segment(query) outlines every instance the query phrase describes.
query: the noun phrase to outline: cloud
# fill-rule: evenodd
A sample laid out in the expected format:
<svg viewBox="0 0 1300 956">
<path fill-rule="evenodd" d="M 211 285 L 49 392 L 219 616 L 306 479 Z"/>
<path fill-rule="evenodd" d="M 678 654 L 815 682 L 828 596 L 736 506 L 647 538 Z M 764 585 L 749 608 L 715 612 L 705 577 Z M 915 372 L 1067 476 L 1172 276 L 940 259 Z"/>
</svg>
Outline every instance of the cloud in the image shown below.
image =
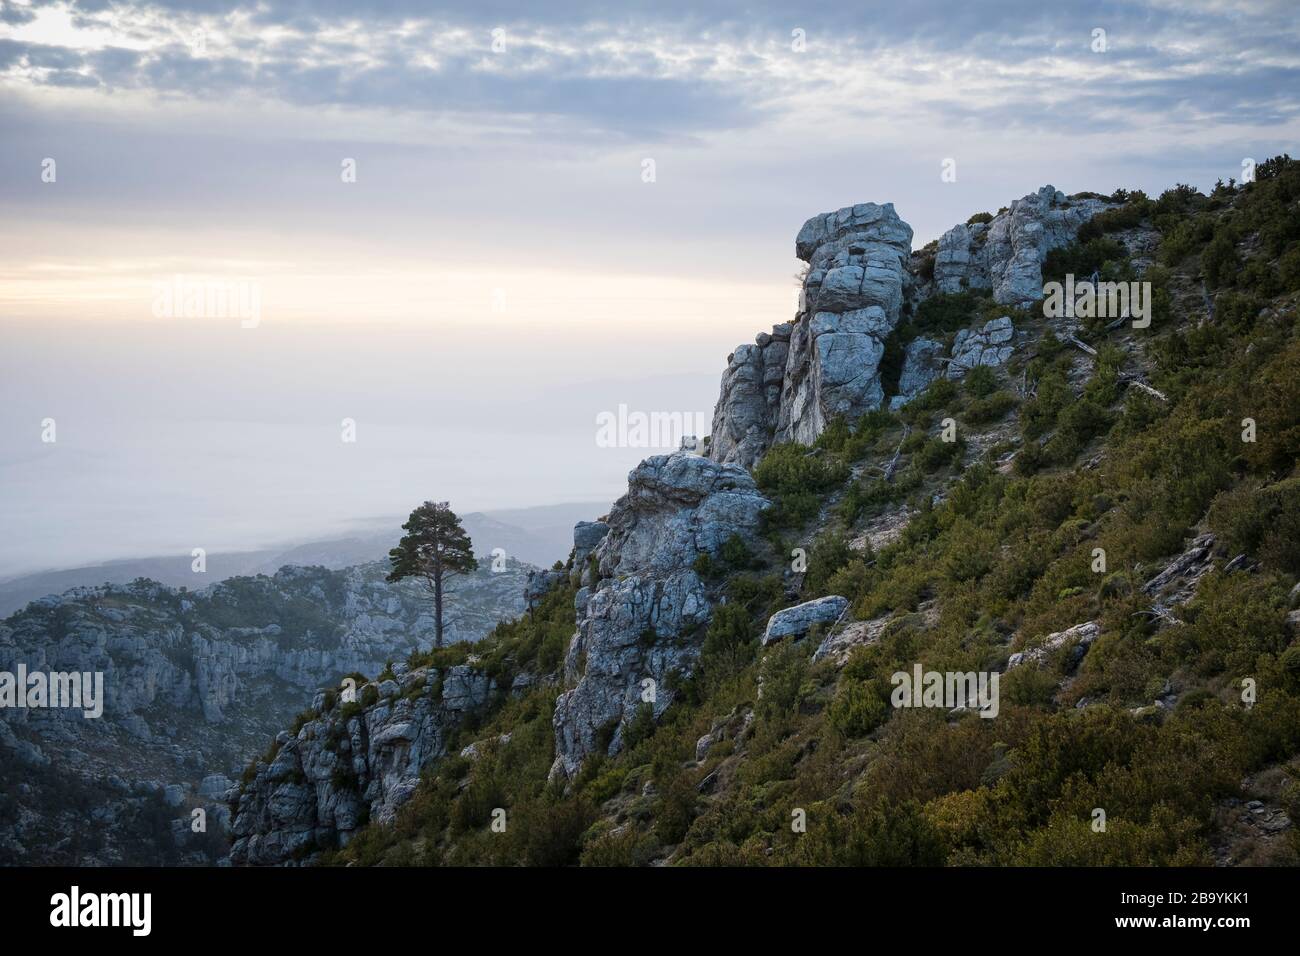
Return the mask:
<svg viewBox="0 0 1300 956">
<path fill-rule="evenodd" d="M 34 87 L 65 85 L 74 77 L 107 93 L 138 92 L 216 101 L 242 94 L 312 109 L 324 105 L 458 116 L 488 127 L 504 116 L 547 118 L 538 135 L 665 141 L 761 124 L 795 111 L 836 114 L 1027 125 L 1067 122 L 1104 113 L 1130 128 L 1180 109 L 1196 120 L 1233 117 L 1238 122 L 1275 122 L 1292 110 L 1272 93 L 1300 74 L 1297 29 L 1282 4 L 1257 3 L 1247 18 L 1215 3 L 1172 5 L 1066 4 L 1045 13 L 1040 4 L 1015 2 L 952 8 L 924 2 L 864 12 L 858 4 L 833 4 L 796 16 L 776 5 L 724 4 L 706 19 L 691 4 L 635 4 L 613 25 L 603 4 L 449 3 L 433 17 L 415 1 L 368 5 L 363 17 L 355 4 L 331 1 L 305 7 L 295 3 L 265 3 L 252 7 L 206 2 L 6 6 L 1 83 Z M 1107 51 L 1092 51 L 1093 29 L 1106 30 Z M 794 29 L 805 31 L 806 52 L 790 49 Z"/>
</svg>

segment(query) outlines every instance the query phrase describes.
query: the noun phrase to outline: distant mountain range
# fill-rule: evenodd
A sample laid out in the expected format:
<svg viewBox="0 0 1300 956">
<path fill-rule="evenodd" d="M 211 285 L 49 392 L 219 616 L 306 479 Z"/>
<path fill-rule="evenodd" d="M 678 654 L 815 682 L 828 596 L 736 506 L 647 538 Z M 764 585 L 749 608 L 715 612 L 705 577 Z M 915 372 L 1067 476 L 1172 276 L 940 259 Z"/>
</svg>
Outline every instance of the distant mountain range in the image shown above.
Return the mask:
<svg viewBox="0 0 1300 956">
<path fill-rule="evenodd" d="M 173 587 L 199 588 L 238 575 L 273 574 L 285 565 L 324 567 L 337 570 L 382 559 L 399 540 L 404 515 L 371 520 L 354 533 L 315 540 L 291 542 L 275 548 L 238 552 L 216 552 L 206 555 L 207 573 L 197 574 L 191 570 L 192 558 L 188 553 L 121 560 L 83 567 L 42 571 L 0 581 L 0 619 L 26 606 L 28 602 L 75 587 L 128 583 L 142 577 Z M 573 525 L 578 521 L 591 519 L 608 511 L 608 502 L 578 502 L 535 507 L 468 513 L 461 518 L 479 556 L 489 557 L 494 549 L 502 548 L 510 558 L 544 568 L 566 558 L 572 546 Z"/>
</svg>

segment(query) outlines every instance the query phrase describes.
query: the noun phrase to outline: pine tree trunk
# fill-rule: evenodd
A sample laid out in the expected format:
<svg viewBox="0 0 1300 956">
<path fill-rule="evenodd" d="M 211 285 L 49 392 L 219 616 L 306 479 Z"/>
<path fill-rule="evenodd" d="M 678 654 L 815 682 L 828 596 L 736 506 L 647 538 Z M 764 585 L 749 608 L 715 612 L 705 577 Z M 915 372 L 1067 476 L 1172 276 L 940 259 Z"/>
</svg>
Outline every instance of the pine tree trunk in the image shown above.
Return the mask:
<svg viewBox="0 0 1300 956">
<path fill-rule="evenodd" d="M 435 579 L 434 585 L 436 632 L 435 644 L 438 649 L 443 648 L 443 603 L 442 578 L 439 574 Z"/>
</svg>

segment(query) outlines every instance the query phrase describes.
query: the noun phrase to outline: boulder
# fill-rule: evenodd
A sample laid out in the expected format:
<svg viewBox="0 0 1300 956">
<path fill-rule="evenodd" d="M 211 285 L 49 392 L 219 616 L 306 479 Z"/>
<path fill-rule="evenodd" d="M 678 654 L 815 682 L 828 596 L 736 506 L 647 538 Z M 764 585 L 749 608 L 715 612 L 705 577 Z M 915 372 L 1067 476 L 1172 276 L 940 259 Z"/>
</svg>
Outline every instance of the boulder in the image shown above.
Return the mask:
<svg viewBox="0 0 1300 956">
<path fill-rule="evenodd" d="M 1100 626 L 1095 622 L 1089 621 L 1072 627 L 1064 631 L 1048 634 L 1038 646 L 1010 655 L 1007 666 L 1007 671 L 1028 663 L 1038 664 L 1054 651 L 1072 644 L 1072 658 L 1070 662 L 1070 671 L 1078 663 L 1101 632 Z"/>
<path fill-rule="evenodd" d="M 834 595 L 820 598 L 776 612 L 769 618 L 762 640 L 763 646 L 787 637 L 803 637 L 814 625 L 835 623 L 847 609 L 849 601 L 845 597 Z"/>
</svg>

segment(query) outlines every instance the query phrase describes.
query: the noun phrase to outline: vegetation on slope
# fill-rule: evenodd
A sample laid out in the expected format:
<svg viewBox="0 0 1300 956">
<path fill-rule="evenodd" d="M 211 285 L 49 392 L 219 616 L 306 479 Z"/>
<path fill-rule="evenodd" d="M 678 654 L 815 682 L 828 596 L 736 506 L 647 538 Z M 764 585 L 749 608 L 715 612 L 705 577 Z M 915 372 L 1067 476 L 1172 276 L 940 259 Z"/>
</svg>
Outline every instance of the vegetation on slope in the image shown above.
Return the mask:
<svg viewBox="0 0 1300 956">
<path fill-rule="evenodd" d="M 1135 274 L 1118 232 L 1142 228 L 1159 230 L 1158 263 L 1142 276 L 1155 285 L 1157 308 L 1150 330 L 1084 325 L 1096 359 L 1057 339 L 1029 309 L 1015 323 L 1042 333 L 1000 376 L 979 371 L 959 385 L 942 379 L 902 412 L 833 424 L 812 449 L 778 445 L 759 466 L 755 478 L 776 503 L 766 528 L 780 555 L 812 542 L 800 600 L 832 593 L 849 596 L 857 619 L 881 621 L 880 640 L 855 650 L 845 667 L 810 660 L 818 639 L 759 648 L 763 620 L 789 601 L 779 566 L 726 570 L 726 596 L 703 637 L 700 666 L 660 722 L 638 721 L 619 755 L 590 757 L 572 785 L 551 782 L 553 684 L 510 700 L 459 743 L 488 740 L 476 761 L 451 756 L 432 767 L 393 828 L 370 827 L 328 862 L 555 864 L 1201 864 L 1215 861 L 1229 799 L 1266 796 L 1300 819 L 1300 649 L 1287 625 L 1288 602 L 1300 570 L 1300 357 L 1294 310 L 1300 289 L 1300 165 L 1283 157 L 1260 166 L 1256 184 L 1220 186 L 1208 197 L 1180 185 L 1154 200 L 1133 192 L 1049 260 L 1047 272 L 1097 270 L 1116 279 Z M 1063 653 L 1004 673 L 999 717 L 890 708 L 888 696 L 893 671 L 1002 671 L 1011 653 L 1087 620 L 1102 632 L 1073 675 Z M 556 670 L 573 625 L 572 591 L 560 590 L 527 619 L 503 625 L 478 649 L 502 673 Z M 1198 531 L 1209 529 L 1232 555 L 1246 553 L 1248 570 L 1208 572 L 1173 625 L 1160 618 L 1142 587 Z M 990 299 L 965 293 L 936 301 L 918 318 L 938 334 L 987 317 Z M 849 547 L 846 541 L 878 516 L 909 510 L 905 531 L 878 549 Z M 1296 862 L 1300 848 L 1293 838 L 1259 853 L 1261 862 Z M 936 428 L 950 416 L 967 442 L 939 442 Z M 490 828 L 495 808 L 508 812 L 505 833 Z M 696 743 L 705 734 L 715 741 L 697 763 Z M 1255 421 L 1255 442 L 1242 441 L 1245 418 Z M 1242 701 L 1244 679 L 1254 681 L 1254 702 Z M 1104 833 L 1092 827 L 1098 807 L 1107 815 Z"/>
</svg>

